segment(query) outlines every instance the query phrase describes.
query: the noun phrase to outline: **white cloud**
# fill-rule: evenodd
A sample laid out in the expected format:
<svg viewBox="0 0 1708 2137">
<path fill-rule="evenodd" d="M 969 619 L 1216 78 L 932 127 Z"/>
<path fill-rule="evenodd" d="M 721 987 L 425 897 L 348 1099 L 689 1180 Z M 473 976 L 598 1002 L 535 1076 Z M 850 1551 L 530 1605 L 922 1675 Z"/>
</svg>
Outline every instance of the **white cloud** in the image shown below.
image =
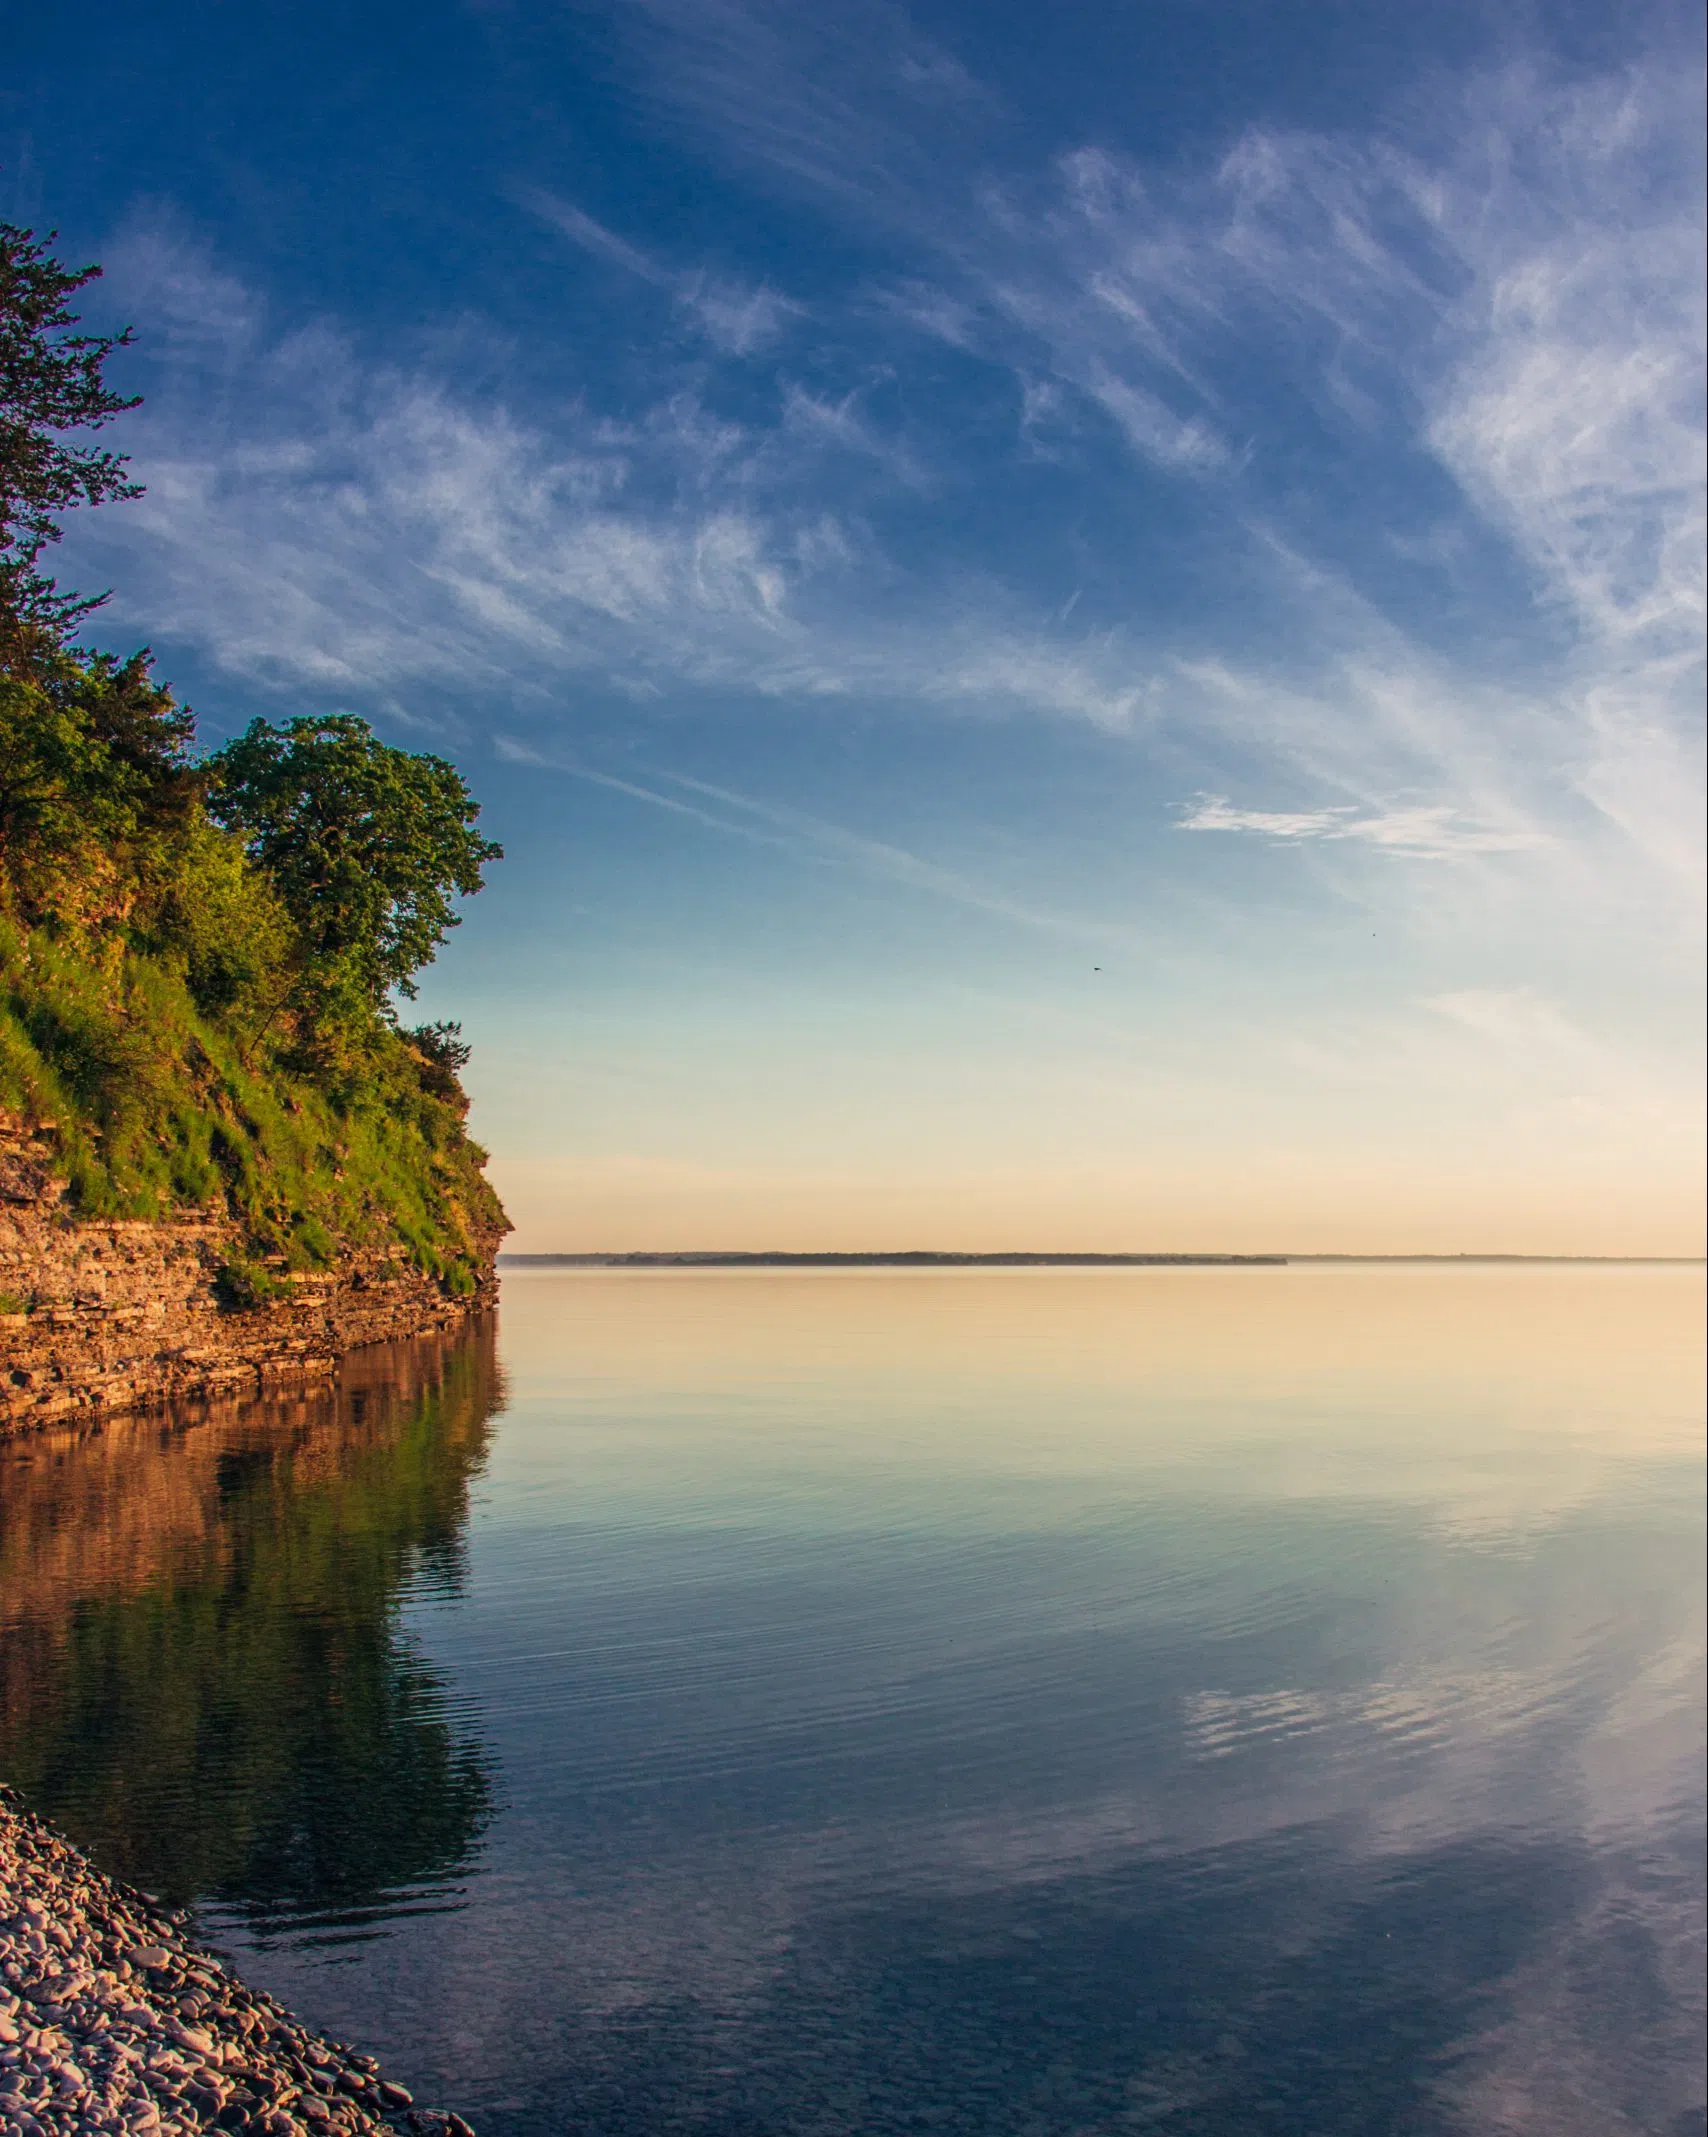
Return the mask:
<svg viewBox="0 0 1708 2137">
<path fill-rule="evenodd" d="M 886 0 L 865 0 L 840 8 L 798 8 L 783 0 L 637 0 L 629 20 L 640 27 L 648 86 L 657 101 L 761 175 L 811 189 L 860 213 L 912 226 L 945 141 L 959 142 L 996 110 L 996 101 L 951 52 L 919 32 L 902 8 Z"/>
<path fill-rule="evenodd" d="M 794 321 L 805 316 L 805 307 L 763 284 L 753 285 L 705 270 L 676 272 L 622 238 L 581 209 L 544 190 L 528 188 L 516 195 L 521 204 L 583 249 L 649 284 L 669 290 L 714 348 L 729 356 L 748 357 L 777 342 Z"/>
<path fill-rule="evenodd" d="M 1652 656 L 1697 650 L 1704 610 L 1701 231 L 1694 189 L 1658 181 L 1654 161 L 1680 126 L 1694 125 L 1694 92 L 1655 71 L 1546 95 L 1521 78 L 1511 92 L 1531 105 L 1529 148 L 1541 172 L 1496 174 L 1476 202 L 1465 187 L 1439 210 L 1439 222 L 1475 275 L 1452 312 L 1455 352 L 1432 395 L 1428 440 L 1485 513 L 1505 527 L 1584 632 Z M 1476 112 L 1486 132 L 1502 123 L 1499 109 Z"/>
<path fill-rule="evenodd" d="M 1093 361 L 1087 368 L 1085 383 L 1093 398 L 1107 411 L 1136 453 L 1167 468 L 1193 472 L 1218 470 L 1228 465 L 1231 457 L 1228 447 L 1203 418 L 1181 418 L 1147 387 L 1122 379 L 1103 361 Z"/>
<path fill-rule="evenodd" d="M 124 512 L 73 525 L 66 555 L 119 585 L 113 621 L 198 646 L 218 667 L 252 680 L 343 693 L 405 715 L 410 692 L 427 683 L 484 703 L 494 692 L 588 674 L 633 694 L 734 688 L 776 697 L 872 697 L 1082 717 L 1114 730 L 1130 725 L 1144 692 L 1137 660 L 1119 642 L 1004 617 L 1002 592 L 969 582 L 922 621 L 872 616 L 863 589 L 889 572 L 857 510 L 866 485 L 918 492 L 928 480 L 911 453 L 872 422 L 853 393 L 835 399 L 782 383 L 768 423 L 712 416 L 689 381 L 670 381 L 648 411 L 619 423 L 575 399 L 533 422 L 455 389 L 428 370 L 365 372 L 345 337 L 322 324 L 272 334 L 263 307 L 209 267 L 197 247 L 158 222 L 135 229 L 113 248 L 114 278 L 137 311 L 152 313 L 151 288 L 166 286 L 183 327 L 136 431 L 136 466 L 148 495 Z"/>
<path fill-rule="evenodd" d="M 1181 825 L 1185 830 L 1247 832 L 1283 842 L 1315 840 L 1360 842 L 1395 853 L 1428 859 L 1448 859 L 1471 853 L 1503 853 L 1523 851 L 1542 843 L 1542 834 L 1524 829 L 1504 829 L 1466 821 L 1455 808 L 1445 805 L 1394 807 L 1377 814 L 1360 814 L 1354 803 L 1301 811 L 1267 811 L 1236 808 L 1224 797 L 1203 795 L 1182 816 Z"/>
<path fill-rule="evenodd" d="M 1540 1046 L 1581 1054 L 1590 1042 L 1556 1005 L 1528 986 L 1510 989 L 1482 988 L 1452 991 L 1430 998 L 1424 1006 L 1470 1031 L 1503 1044 L 1528 1049 Z"/>
<path fill-rule="evenodd" d="M 764 285 L 752 286 L 704 273 L 685 276 L 679 286 L 679 300 L 695 314 L 708 340 L 725 354 L 746 357 L 775 344 L 794 321 L 804 316 L 804 307 Z"/>
<path fill-rule="evenodd" d="M 928 481 L 914 454 L 904 445 L 876 430 L 861 410 L 859 393 L 851 392 L 834 399 L 815 394 L 794 383 L 782 390 L 782 422 L 785 430 L 833 448 L 871 460 L 907 489 L 928 488 Z"/>
<path fill-rule="evenodd" d="M 648 282 L 663 285 L 672 282 L 671 274 L 648 254 L 624 240 L 577 206 L 541 189 L 528 188 L 518 194 L 520 202 L 584 250 Z"/>
<path fill-rule="evenodd" d="M 1693 897 L 1701 886 L 1703 523 L 1701 239 L 1690 72 L 1653 60 L 1598 81 L 1557 82 L 1532 69 L 1492 74 L 1392 124 L 1337 137 L 1253 127 L 1211 171 L 1159 179 L 1105 148 L 1065 155 L 1048 184 L 1012 179 L 936 219 L 937 277 L 912 276 L 890 301 L 919 331 L 1010 368 L 1021 393 L 1020 441 L 1035 451 L 1040 414 L 1085 463 L 1062 396 L 1106 417 L 1140 466 L 1226 493 L 1230 575 L 1264 588 L 1249 545 L 1270 545 L 1276 578 L 1298 598 L 1289 673 L 1243 676 L 1239 744 L 1288 785 L 1328 788 L 1321 824 L 1247 824 L 1275 835 L 1419 850 L 1517 852 L 1588 835 L 1567 796 L 1584 800 L 1657 871 Z M 1288 525 L 1255 493 L 1302 402 L 1342 458 L 1373 450 L 1410 456 L 1405 485 L 1426 488 L 1430 462 L 1458 486 L 1463 509 L 1426 540 L 1370 510 L 1364 548 L 1371 557 L 1427 561 L 1448 578 L 1473 578 L 1500 544 L 1552 619 L 1557 645 L 1530 686 L 1494 679 L 1478 645 L 1431 652 L 1354 590 L 1345 567 L 1312 560 L 1306 519 Z M 1222 733 L 1236 693 L 1222 686 L 1200 696 L 1193 711 Z M 1424 798 L 1396 813 L 1386 797 L 1407 790 Z"/>
<path fill-rule="evenodd" d="M 1274 837 L 1405 854 L 1545 857 L 1555 893 L 1597 901 L 1596 877 L 1636 872 L 1694 898 L 1701 884 L 1702 344 L 1693 72 L 1661 52 L 1597 79 L 1510 65 L 1336 135 L 1254 125 L 1207 168 L 1156 173 L 1105 147 L 1073 149 L 1046 174 L 989 176 L 988 110 L 966 97 L 922 123 L 890 90 L 913 33 L 892 8 L 856 8 L 830 24 L 775 5 L 648 0 L 655 87 L 738 156 L 903 244 L 908 261 L 880 294 L 889 316 L 955 350 L 1009 369 L 1018 387 L 1020 451 L 1085 467 L 1104 422 L 1142 469 L 1212 495 L 1227 514 L 1229 583 L 1296 604 L 1285 674 L 1247 664 L 1242 693 L 1190 686 L 1206 649 L 1177 644 L 1126 656 L 1120 684 L 1101 678 L 1084 709 L 1105 725 L 1158 727 L 1272 785 L 1323 795 L 1311 827 L 1246 823 Z M 1308 517 L 1287 524 L 1261 481 L 1303 407 L 1331 457 L 1402 456 L 1370 477 L 1363 551 L 1470 583 L 1503 545 L 1513 573 L 1512 625 L 1537 637 L 1518 588 L 1527 580 L 1555 635 L 1524 664 L 1471 643 L 1434 649 L 1353 591 L 1346 567 L 1312 561 Z M 1392 522 L 1375 502 L 1396 479 L 1417 494 L 1446 476 L 1458 490 L 1432 530 Z M 1027 696 L 1071 711 L 1074 691 L 1053 659 L 1050 686 Z"/>
</svg>

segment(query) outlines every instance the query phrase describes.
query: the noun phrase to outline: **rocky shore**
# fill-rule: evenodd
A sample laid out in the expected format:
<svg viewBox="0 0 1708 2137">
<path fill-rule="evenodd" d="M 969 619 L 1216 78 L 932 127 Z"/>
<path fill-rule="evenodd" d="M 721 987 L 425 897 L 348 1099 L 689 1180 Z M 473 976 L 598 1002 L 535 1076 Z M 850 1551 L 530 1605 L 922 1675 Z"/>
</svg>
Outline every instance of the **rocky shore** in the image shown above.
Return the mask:
<svg viewBox="0 0 1708 2137">
<path fill-rule="evenodd" d="M 474 2137 L 459 2115 L 416 2107 L 406 2089 L 384 2078 L 373 2059 L 302 2025 L 267 1995 L 250 1989 L 189 1936 L 185 1920 L 104 1875 L 8 1790 L 0 1787 L 0 2129 L 9 2137 L 87 2137 L 118 2131 L 144 2137 L 208 2130 L 264 2132 L 270 2137 L 352 2137 L 369 2132 L 411 2137 Z"/>
</svg>

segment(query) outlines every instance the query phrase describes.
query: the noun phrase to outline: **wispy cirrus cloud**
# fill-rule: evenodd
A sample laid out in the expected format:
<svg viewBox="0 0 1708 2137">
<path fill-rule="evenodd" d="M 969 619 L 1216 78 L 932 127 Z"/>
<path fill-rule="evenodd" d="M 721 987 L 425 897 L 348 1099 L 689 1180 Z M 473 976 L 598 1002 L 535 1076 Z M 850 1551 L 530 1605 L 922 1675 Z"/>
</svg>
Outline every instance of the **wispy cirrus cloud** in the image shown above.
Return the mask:
<svg viewBox="0 0 1708 2137">
<path fill-rule="evenodd" d="M 1656 58 L 1598 80 L 1556 80 L 1540 67 L 1508 66 L 1460 85 L 1457 105 L 1394 113 L 1359 137 L 1249 129 L 1205 169 L 1161 178 L 1106 148 L 1071 151 L 1046 178 L 1005 175 L 914 200 L 917 265 L 884 294 L 890 313 L 936 341 L 1014 372 L 1028 450 L 1047 424 L 1053 454 L 1084 465 L 1064 429 L 1075 403 L 1103 418 L 1140 465 L 1216 488 L 1246 583 L 1262 584 L 1265 542 L 1299 621 L 1284 675 L 1248 672 L 1236 721 L 1226 691 L 1184 692 L 1154 659 L 1138 662 L 1128 709 L 1161 696 L 1211 749 L 1227 740 L 1280 785 L 1325 784 L 1332 817 L 1313 837 L 1444 858 L 1531 853 L 1587 834 L 1579 799 L 1652 867 L 1693 893 L 1701 878 L 1699 696 L 1702 599 L 1701 245 L 1682 75 Z M 1370 515 L 1365 537 L 1324 556 L 1310 523 L 1282 510 L 1267 475 L 1277 441 L 1301 408 L 1351 462 L 1370 456 L 1373 493 L 1437 493 L 1433 530 Z M 1491 676 L 1472 645 L 1427 644 L 1430 576 L 1454 591 L 1482 574 L 1504 553 L 1517 615 L 1527 593 L 1553 638 L 1538 642 L 1535 682 Z M 774 114 L 794 96 L 785 9 L 721 15 L 725 49 L 766 23 L 763 100 Z M 1363 556 L 1392 563 L 1433 552 L 1401 612 L 1379 613 L 1353 583 Z M 879 128 L 859 138 L 850 118 L 845 148 L 910 168 Z M 677 93 L 712 96 L 716 69 L 677 81 Z M 889 18 L 869 25 L 874 49 L 899 49 Z M 784 158 L 790 177 L 818 185 L 811 163 Z M 865 211 L 894 218 L 889 195 Z"/>
<path fill-rule="evenodd" d="M 618 236 L 579 207 L 548 192 L 528 187 L 517 194 L 521 203 L 582 249 L 654 285 L 670 286 L 676 278 L 646 252 Z"/>
<path fill-rule="evenodd" d="M 805 316 L 805 307 L 763 283 L 748 283 L 704 269 L 673 270 L 639 247 L 620 237 L 576 205 L 539 188 L 524 188 L 517 193 L 520 203 L 579 247 L 647 283 L 670 292 L 678 305 L 693 317 L 709 343 L 728 356 L 750 357 L 775 344 L 791 325 Z"/>
<path fill-rule="evenodd" d="M 1654 65 L 1598 82 L 1558 85 L 1522 69 L 1470 84 L 1450 140 L 1377 132 L 1361 142 L 1251 131 L 1211 173 L 1160 189 L 1131 163 L 1097 150 L 1064 159 L 1053 199 L 994 201 L 995 244 L 970 244 L 934 305 L 916 292 L 911 316 L 965 346 L 985 321 L 985 347 L 1015 364 L 1030 402 L 1040 373 L 1101 410 L 1136 457 L 1165 472 L 1220 480 L 1240 455 L 1252 478 L 1230 492 L 1228 517 L 1273 542 L 1278 565 L 1307 595 L 1298 638 L 1320 661 L 1315 687 L 1275 689 L 1245 735 L 1289 785 L 1337 760 L 1373 811 L 1329 801 L 1319 821 L 1284 829 L 1275 810 L 1247 811 L 1243 827 L 1290 839 L 1356 839 L 1389 852 L 1465 853 L 1537 849 L 1541 835 L 1501 821 L 1540 810 L 1559 826 L 1567 788 L 1679 882 L 1700 884 L 1703 489 L 1701 234 L 1695 195 L 1674 154 L 1687 129 L 1678 84 Z M 1353 462 L 1379 436 L 1383 494 L 1454 484 L 1458 532 L 1437 554 L 1449 594 L 1506 556 L 1514 614 L 1550 619 L 1529 679 L 1515 689 L 1509 660 L 1497 685 L 1474 645 L 1431 642 L 1426 573 L 1400 607 L 1361 591 L 1357 544 L 1326 554 L 1309 519 L 1285 515 L 1265 474 L 1276 434 L 1276 391 L 1309 405 Z M 1363 547 L 1392 589 L 1408 531 L 1371 513 Z M 1383 797 L 1415 785 L 1418 756 L 1436 756 L 1439 795 L 1396 813 Z M 1248 353 L 1257 340 L 1268 360 L 1255 384 Z"/>
<path fill-rule="evenodd" d="M 494 743 L 502 759 L 560 773 L 697 822 L 724 835 L 799 852 L 935 898 L 1032 929 L 1102 946 L 1118 942 L 1131 949 L 1130 934 L 1121 928 L 1087 921 L 1014 896 L 895 843 L 850 830 L 813 813 L 679 773 L 661 772 L 648 781 L 620 776 L 505 734 Z"/>
<path fill-rule="evenodd" d="M 221 669 L 251 681 L 356 694 L 401 712 L 412 689 L 531 689 L 565 673 L 593 677 L 633 697 L 736 688 L 779 698 L 875 698 L 1081 717 L 1114 731 L 1130 726 L 1145 701 L 1142 661 L 1110 634 L 1073 634 L 1010 613 L 1002 591 L 966 572 L 925 615 L 873 612 L 868 592 L 891 575 L 861 507 L 871 494 L 919 494 L 932 480 L 908 447 L 874 421 L 857 389 L 833 397 L 781 378 L 766 410 L 740 421 L 712 412 L 691 374 L 661 377 L 651 405 L 618 419 L 579 399 L 532 418 L 463 389 L 431 364 L 367 370 L 347 337 L 328 323 L 273 330 L 264 306 L 167 222 L 135 225 L 109 253 L 119 300 L 168 315 L 168 356 L 140 421 L 136 462 L 148 494 L 125 515 L 74 528 L 70 550 L 121 584 L 113 617 L 198 647 Z"/>
<path fill-rule="evenodd" d="M 785 0 L 636 0 L 631 13 L 651 94 L 686 125 L 755 172 L 811 191 L 896 228 L 914 229 L 930 216 L 935 181 L 964 168 L 968 150 L 997 108 L 997 99 L 951 51 L 921 30 L 894 0 L 869 0 L 839 9 L 805 8 Z"/>
<path fill-rule="evenodd" d="M 549 409 L 472 390 L 430 362 L 371 371 L 332 328 L 273 329 L 259 300 L 164 228 L 136 227 L 113 263 L 169 322 L 169 362 L 138 455 L 150 499 L 91 544 L 149 629 L 198 643 L 232 673 L 368 696 L 401 710 L 413 685 L 528 691 L 568 673 L 644 698 L 715 693 L 1048 715 L 1141 739 L 1180 793 L 1208 793 L 1184 821 L 1307 850 L 1543 872 L 1552 897 L 1626 896 L 1634 877 L 1698 878 L 1701 440 L 1695 214 L 1669 158 L 1683 123 L 1676 90 L 1655 65 L 1584 83 L 1513 69 L 1462 85 L 1451 108 L 1378 120 L 1357 137 L 1251 128 L 1196 169 L 1159 174 L 1107 148 L 1075 148 L 1044 170 L 981 167 L 992 104 L 894 10 L 849 26 L 778 6 L 647 4 L 670 94 L 788 181 L 887 231 L 899 271 L 856 310 L 815 326 L 840 340 L 838 364 L 789 369 L 793 297 L 656 255 L 544 189 L 526 201 L 569 240 L 695 317 L 714 355 L 772 367 L 738 407 L 661 352 L 616 413 L 577 383 Z M 898 330 L 1014 381 L 1014 461 L 1045 455 L 1101 497 L 1138 477 L 1172 486 L 1220 537 L 1220 599 L 1179 618 L 1122 605 L 1136 567 L 1107 546 L 1066 609 L 976 540 L 924 540 L 923 501 L 977 497 L 989 442 L 903 420 L 871 388 L 895 363 Z M 1498 566 L 1511 580 L 1501 657 L 1433 622 Z M 1338 525 L 1273 475 L 1301 421 L 1346 501 Z M 1232 617 L 1278 616 L 1259 646 L 1222 643 Z"/>
<path fill-rule="evenodd" d="M 1181 828 L 1191 831 L 1245 832 L 1283 843 L 1302 841 L 1357 842 L 1398 854 L 1433 860 L 1451 859 L 1468 853 L 1507 853 L 1525 851 L 1544 843 L 1542 833 L 1524 828 L 1503 829 L 1467 821 L 1450 805 L 1434 805 L 1392 808 L 1379 813 L 1362 814 L 1356 804 L 1338 804 L 1313 810 L 1269 811 L 1234 807 L 1224 796 L 1202 795 L 1181 814 Z"/>
<path fill-rule="evenodd" d="M 1475 823 L 1498 783 L 1495 812 L 1560 811 L 1567 789 L 1676 879 L 1700 881 L 1698 702 L 1702 611 L 1701 232 L 1691 63 L 1658 44 L 1600 78 L 1556 73 L 1541 59 L 1503 63 L 1334 135 L 1255 124 L 1197 166 L 1159 171 L 1109 146 L 1071 148 L 1044 171 L 1016 167 L 991 130 L 992 104 L 966 99 L 924 121 L 890 80 L 910 50 L 911 26 L 886 7 L 844 12 L 833 30 L 774 0 L 698 10 L 647 0 L 652 78 L 660 95 L 735 155 L 874 229 L 904 234 L 908 265 L 878 292 L 887 316 L 942 346 L 1013 374 L 1022 446 L 1084 469 L 1101 425 L 1143 471 L 1210 491 L 1229 526 L 1234 568 L 1254 590 L 1264 582 L 1252 544 L 1315 555 L 1319 596 L 1302 608 L 1267 726 L 1246 722 L 1245 747 L 1266 752 L 1278 785 L 1323 777 L 1325 754 L 1366 803 L 1418 786 L 1416 758 L 1437 758 L 1436 825 Z M 1506 583 L 1506 629 L 1529 637 L 1532 680 L 1444 626 L 1490 578 Z M 1342 467 L 1333 525 L 1319 500 L 1277 482 L 1302 423 L 1314 432 L 1318 465 Z M 1409 719 L 1372 718 L 1372 692 L 1343 686 L 1352 667 L 1384 666 Z M 1405 835 L 1365 843 L 1401 852 L 1432 842 L 1416 821 Z M 826 37 L 859 45 L 853 64 L 824 67 Z M 1352 614 L 1380 584 L 1380 629 Z M 1455 782 L 1465 755 L 1481 759 L 1477 792 Z M 1475 738 L 1454 705 L 1475 700 L 1484 724 Z M 1502 851 L 1538 843 L 1496 828 Z M 1497 850 L 1440 836 L 1456 852 Z"/>
</svg>

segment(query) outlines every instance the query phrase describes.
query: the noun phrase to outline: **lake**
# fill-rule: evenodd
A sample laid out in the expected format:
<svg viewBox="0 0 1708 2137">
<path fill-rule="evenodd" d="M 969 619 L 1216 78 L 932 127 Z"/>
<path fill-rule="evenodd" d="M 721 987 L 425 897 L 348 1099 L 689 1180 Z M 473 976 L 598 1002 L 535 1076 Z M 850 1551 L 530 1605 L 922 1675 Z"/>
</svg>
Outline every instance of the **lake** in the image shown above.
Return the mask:
<svg viewBox="0 0 1708 2137">
<path fill-rule="evenodd" d="M 457 1341 L 359 1353 L 335 1389 L 47 1432 L 0 1449 L 0 1772 L 115 1872 L 182 1904 L 250 1976 L 491 2137 L 832 2137 L 928 2132 L 1002 2136 L 1702 2132 L 1703 1272 L 1698 1266 L 1300 1265 L 1245 1269 L 511 1272 L 496 1321 Z"/>
</svg>

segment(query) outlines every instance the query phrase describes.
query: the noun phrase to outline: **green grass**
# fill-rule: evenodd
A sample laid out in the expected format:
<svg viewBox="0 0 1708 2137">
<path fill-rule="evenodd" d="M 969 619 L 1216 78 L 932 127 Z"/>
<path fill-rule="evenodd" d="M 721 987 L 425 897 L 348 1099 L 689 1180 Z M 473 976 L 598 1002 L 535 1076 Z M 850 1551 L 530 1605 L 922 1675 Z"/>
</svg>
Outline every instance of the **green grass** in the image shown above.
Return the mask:
<svg viewBox="0 0 1708 2137">
<path fill-rule="evenodd" d="M 483 1240 L 503 1218 L 481 1168 L 485 1154 L 467 1138 L 455 1082 L 383 1022 L 364 1035 L 359 1058 L 328 1071 L 295 1063 L 285 1049 L 263 1052 L 251 1032 L 198 1006 L 183 956 L 139 946 L 117 930 L 102 938 L 33 927 L 0 911 L 0 1104 L 32 1122 L 51 1122 L 72 1211 L 83 1219 L 165 1219 L 191 1214 L 229 1215 L 243 1227 L 251 1252 L 233 1263 L 222 1292 L 233 1307 L 262 1303 L 270 1265 L 304 1270 L 330 1266 L 344 1245 L 384 1249 L 433 1275 L 455 1294 L 473 1291 Z"/>
</svg>

